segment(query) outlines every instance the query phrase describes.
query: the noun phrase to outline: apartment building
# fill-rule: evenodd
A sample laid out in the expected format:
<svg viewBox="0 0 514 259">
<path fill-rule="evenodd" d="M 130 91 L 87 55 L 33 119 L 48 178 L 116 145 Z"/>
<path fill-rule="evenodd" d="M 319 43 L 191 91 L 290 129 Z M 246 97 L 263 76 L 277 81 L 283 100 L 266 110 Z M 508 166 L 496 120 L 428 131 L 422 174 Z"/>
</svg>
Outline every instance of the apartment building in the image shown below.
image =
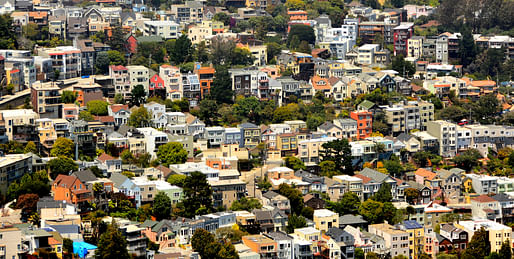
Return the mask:
<svg viewBox="0 0 514 259">
<path fill-rule="evenodd" d="M 423 43 L 424 37 L 418 36 L 414 36 L 407 40 L 407 57 L 416 59 L 420 59 L 423 55 Z"/>
<path fill-rule="evenodd" d="M 176 18 L 178 22 L 187 24 L 190 23 L 200 23 L 203 19 L 203 9 L 204 11 L 203 3 L 198 1 L 187 1 L 183 4 L 175 4 L 171 6 L 171 14 Z"/>
<path fill-rule="evenodd" d="M 163 132 L 153 128 L 147 127 L 143 128 L 137 128 L 138 131 L 145 136 L 146 146 L 145 144 L 146 150 L 146 152 L 150 154 L 154 158 L 156 158 L 156 154 L 158 150 L 159 146 L 163 145 L 169 142 L 167 134 Z"/>
<path fill-rule="evenodd" d="M 62 117 L 62 104 L 61 99 L 60 88 L 56 85 L 51 82 L 45 83 L 33 84 L 31 88 L 31 95 L 33 107 L 34 111 L 38 113 L 41 118 L 50 118 L 54 119 Z"/>
<path fill-rule="evenodd" d="M 149 89 L 149 69 L 143 66 L 132 66 L 132 65 L 126 67 L 129 75 L 130 83 L 130 90 L 131 90 L 136 86 L 141 84 L 144 88 L 146 93 L 148 93 Z"/>
<path fill-rule="evenodd" d="M 512 242 L 512 228 L 496 222 L 484 219 L 477 219 L 479 220 L 465 221 L 459 221 L 454 223 L 455 227 L 462 229 L 468 233 L 468 241 L 471 241 L 474 233 L 482 228 L 488 232 L 488 237 L 490 244 L 491 248 L 491 252 L 498 252 L 505 241 Z"/>
<path fill-rule="evenodd" d="M 414 101 L 410 101 L 402 104 L 398 104 L 390 106 L 384 106 L 383 109 L 387 119 L 387 124 L 391 127 L 393 135 L 397 136 L 401 133 L 405 133 L 409 132 L 414 129 L 425 130 L 428 122 L 434 120 L 434 107 L 432 103 Z"/>
<path fill-rule="evenodd" d="M 395 56 L 401 54 L 404 56 L 407 56 L 408 48 L 408 39 L 409 39 L 413 36 L 414 30 L 414 24 L 412 23 L 402 23 L 398 26 L 393 28 L 393 34 L 394 54 Z"/>
<path fill-rule="evenodd" d="M 40 56 L 52 59 L 52 65 L 53 69 L 59 71 L 59 78 L 60 80 L 73 78 L 81 76 L 82 70 L 82 66 L 81 53 L 80 49 L 70 46 L 59 46 L 54 48 L 36 48 L 36 53 Z"/>
<path fill-rule="evenodd" d="M 497 222 L 502 222 L 502 209 L 500 203 L 495 199 L 485 194 L 475 197 L 471 199 L 471 206 L 472 214 L 474 218 L 485 219 L 491 220 Z"/>
<path fill-rule="evenodd" d="M 37 113 L 32 110 L 28 109 L 19 109 L 15 110 L 0 110 L 0 132 L 2 132 L 4 136 L 2 136 L 3 140 L 2 142 L 5 142 L 13 140 L 20 142 L 34 141 L 38 143 L 39 139 L 37 133 L 37 128 L 36 121 L 39 117 Z"/>
<path fill-rule="evenodd" d="M 334 212 L 327 209 L 317 209 L 319 210 L 314 210 L 313 219 L 316 229 L 326 232 L 331 228 L 338 228 L 339 226 L 339 214 Z"/>
<path fill-rule="evenodd" d="M 370 65 L 375 63 L 375 53 L 380 51 L 380 45 L 376 44 L 364 44 L 357 49 L 358 56 L 357 57 L 356 63 L 358 64 L 365 65 Z"/>
<path fill-rule="evenodd" d="M 21 178 L 24 174 L 32 172 L 32 157 L 26 154 L 9 154 L 4 156 L 0 157 L 0 192 L 4 195 L 6 195 L 9 185 L 13 182 Z"/>
<path fill-rule="evenodd" d="M 272 239 L 261 234 L 259 235 L 251 235 L 243 236 L 242 239 L 243 244 L 250 248 L 254 252 L 259 254 L 261 258 L 277 258 L 278 252 L 277 242 Z"/>
<path fill-rule="evenodd" d="M 116 65 L 112 65 L 110 66 L 109 67 L 109 76 L 114 79 L 113 80 L 113 85 L 115 89 L 115 94 L 120 94 L 125 98 L 123 99 L 127 100 L 130 98 L 131 90 L 131 85 L 130 76 L 129 72 L 127 68 L 121 65 L 115 66 Z"/>
<path fill-rule="evenodd" d="M 390 255 L 394 257 L 400 255 L 406 256 L 408 259 L 410 254 L 409 251 L 409 233 L 405 231 L 398 229 L 395 227 L 386 223 L 380 224 L 373 224 L 368 226 L 369 232 L 385 239 L 385 247 L 390 249 Z"/>
<path fill-rule="evenodd" d="M 295 258 L 294 255 L 294 248 L 293 250 L 294 244 L 293 237 L 283 232 L 270 232 L 268 233 L 264 233 L 265 236 L 275 241 L 276 242 L 278 247 L 277 252 L 278 259 L 291 259 Z"/>
<path fill-rule="evenodd" d="M 333 180 L 342 184 L 344 192 L 352 192 L 356 194 L 362 201 L 363 197 L 363 179 L 362 179 L 358 177 L 346 175 L 335 175 L 337 176 L 333 176 Z"/>
<path fill-rule="evenodd" d="M 321 138 L 314 138 L 307 140 L 300 141 L 298 145 L 298 151 L 299 157 L 307 166 L 316 165 L 321 161 L 320 153 L 323 149 L 322 144 L 332 141 L 337 140 L 337 138 L 331 137 L 323 137 Z"/>
<path fill-rule="evenodd" d="M 159 36 L 165 40 L 173 39 L 177 39 L 180 35 L 180 33 L 179 24 L 176 23 L 172 21 L 144 21 L 144 28 L 143 35 L 146 36 Z"/>
<path fill-rule="evenodd" d="M 214 78 L 215 70 L 212 66 L 202 67 L 201 64 L 195 64 L 195 66 L 193 72 L 195 74 L 199 77 L 198 78 L 200 86 L 200 98 L 204 98 L 206 96 L 210 93 L 211 84 L 212 84 Z"/>
<path fill-rule="evenodd" d="M 7 258 L 19 258 L 18 256 L 23 253 L 28 252 L 28 246 L 22 244 L 22 240 L 24 236 L 22 232 L 19 228 L 13 227 L 2 227 L 0 230 L 0 257 Z"/>
<path fill-rule="evenodd" d="M 350 114 L 350 118 L 351 118 L 357 121 L 357 139 L 359 140 L 364 139 L 371 136 L 372 130 L 372 112 L 368 111 L 352 111 Z"/>
<path fill-rule="evenodd" d="M 454 157 L 457 152 L 457 125 L 452 123 L 440 120 L 435 121 L 429 121 L 427 124 L 427 132 L 438 140 L 439 144 L 439 155 L 446 157 Z"/>
<path fill-rule="evenodd" d="M 233 202 L 239 200 L 243 197 L 245 197 L 246 189 L 246 183 L 238 179 L 230 179 L 226 180 L 209 180 L 209 183 L 213 191 L 212 200 L 213 198 L 213 207 L 219 207 L 230 208 Z"/>
<path fill-rule="evenodd" d="M 492 193 L 496 194 L 498 191 L 498 184 L 497 182 L 498 178 L 491 176 L 486 175 L 470 174 L 465 174 L 466 178 L 467 178 L 471 180 L 471 186 L 467 186 L 471 187 L 474 192 L 481 195 L 484 194 L 488 194 Z M 472 191 L 468 189 L 467 191 Z"/>
</svg>

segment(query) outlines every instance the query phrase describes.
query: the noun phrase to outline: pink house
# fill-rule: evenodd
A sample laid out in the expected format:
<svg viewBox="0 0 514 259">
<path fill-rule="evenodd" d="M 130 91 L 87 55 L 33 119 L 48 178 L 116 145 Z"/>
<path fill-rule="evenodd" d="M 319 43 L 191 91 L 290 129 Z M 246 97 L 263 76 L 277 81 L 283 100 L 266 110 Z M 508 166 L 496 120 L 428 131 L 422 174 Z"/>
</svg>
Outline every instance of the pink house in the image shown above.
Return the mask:
<svg viewBox="0 0 514 259">
<path fill-rule="evenodd" d="M 163 220 L 159 222 L 151 220 L 147 220 L 140 226 L 144 228 L 142 232 L 149 240 L 159 245 L 159 249 L 170 247 L 175 247 L 176 243 L 175 236 L 178 234 L 173 232 L 172 221 L 168 220 Z"/>
</svg>

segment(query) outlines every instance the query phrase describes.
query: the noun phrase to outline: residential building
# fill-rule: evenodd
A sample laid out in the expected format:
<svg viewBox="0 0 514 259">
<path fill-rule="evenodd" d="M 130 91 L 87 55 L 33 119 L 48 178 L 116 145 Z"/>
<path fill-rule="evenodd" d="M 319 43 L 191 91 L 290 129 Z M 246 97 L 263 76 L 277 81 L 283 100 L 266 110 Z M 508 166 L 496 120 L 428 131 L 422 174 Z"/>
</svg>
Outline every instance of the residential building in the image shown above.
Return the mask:
<svg viewBox="0 0 514 259">
<path fill-rule="evenodd" d="M 130 83 L 130 90 L 131 92 L 133 88 L 138 85 L 142 85 L 146 93 L 148 93 L 149 89 L 149 69 L 143 66 L 136 66 L 132 65 L 126 67 L 129 75 Z"/>
<path fill-rule="evenodd" d="M 60 88 L 52 83 L 40 83 L 38 84 L 33 84 L 31 88 L 31 97 L 33 106 L 33 110 L 38 113 L 41 118 L 47 118 L 56 119 L 62 117 L 62 104 L 61 99 Z"/>
<path fill-rule="evenodd" d="M 438 139 L 439 143 L 439 155 L 446 157 L 454 157 L 457 152 L 457 129 L 455 124 L 440 120 L 435 121 L 429 121 L 427 124 L 427 132 L 431 135 Z"/>
<path fill-rule="evenodd" d="M 32 157 L 27 154 L 8 154 L 0 158 L 0 191 L 3 195 L 7 195 L 8 186 L 15 181 L 20 179 L 23 175 L 27 173 L 31 173 L 32 169 Z"/>
<path fill-rule="evenodd" d="M 2 143 L 6 143 L 9 141 L 16 141 L 25 143 L 29 141 L 33 141 L 37 143 L 39 140 L 37 133 L 37 126 L 36 121 L 39 117 L 37 113 L 32 110 L 28 109 L 16 109 L 14 110 L 0 110 L 0 121 L 2 136 L 1 135 Z"/>
<path fill-rule="evenodd" d="M 247 246 L 254 252 L 259 254 L 261 258 L 277 258 L 278 252 L 277 242 L 276 241 L 261 234 L 262 235 L 253 235 L 243 236 L 242 239 L 243 244 Z"/>
<path fill-rule="evenodd" d="M 81 53 L 80 49 L 70 46 L 60 46 L 53 48 L 37 48 L 36 53 L 40 56 L 52 59 L 53 70 L 59 70 L 59 80 L 74 78 L 75 77 L 80 77 L 82 74 L 82 66 Z"/>
<path fill-rule="evenodd" d="M 375 235 L 380 236 L 385 239 L 385 246 L 389 249 L 391 256 L 395 256 L 402 255 L 408 257 L 410 256 L 409 249 L 409 233 L 403 230 L 397 229 L 393 226 L 386 223 L 380 224 L 373 224 L 368 227 L 370 233 Z"/>
<path fill-rule="evenodd" d="M 357 139 L 359 140 L 364 139 L 371 136 L 372 130 L 372 113 L 369 111 L 353 111 L 349 114 L 351 118 L 357 121 Z"/>
<path fill-rule="evenodd" d="M 498 252 L 502 246 L 503 242 L 512 242 L 512 229 L 509 227 L 493 221 L 485 219 L 476 219 L 478 220 L 466 221 L 459 221 L 453 224 L 454 226 L 463 230 L 468 233 L 468 241 L 472 241 L 471 240 L 475 232 L 483 228 L 488 234 L 488 239 L 490 243 L 491 248 L 491 252 Z"/>
<path fill-rule="evenodd" d="M 313 219 L 316 229 L 320 230 L 325 232 L 332 228 L 336 228 L 339 227 L 339 214 L 331 211 L 327 209 L 317 209 L 319 210 L 314 210 Z"/>
<path fill-rule="evenodd" d="M 131 90 L 131 86 L 130 75 L 127 68 L 121 65 L 115 66 L 116 65 L 112 65 L 110 66 L 109 67 L 109 76 L 114 79 L 113 80 L 113 84 L 115 89 L 115 94 L 120 94 L 125 98 L 123 99 L 128 100 L 130 98 Z"/>
<path fill-rule="evenodd" d="M 58 175 L 54 181 L 53 181 L 51 189 L 55 200 L 60 200 L 65 201 L 69 203 L 79 205 L 86 204 L 93 199 L 93 195 L 91 190 L 86 189 L 86 184 L 81 182 L 76 176 Z"/>
<path fill-rule="evenodd" d="M 420 59 L 423 55 L 423 43 L 424 37 L 418 36 L 414 36 L 410 38 L 409 38 L 407 42 L 407 57 L 416 59 L 416 60 Z"/>
<path fill-rule="evenodd" d="M 3 258 L 18 258 L 19 254 L 26 252 L 28 252 L 29 247 L 25 244 L 22 243 L 23 239 L 25 236 L 19 228 L 13 227 L 2 227 L 0 230 L 0 253 Z"/>
<path fill-rule="evenodd" d="M 481 219 L 486 219 L 491 220 L 497 222 L 501 222 L 502 218 L 502 210 L 499 202 L 495 199 L 487 195 L 484 194 L 477 197 L 471 198 L 471 204 L 472 214 L 474 218 Z"/>
<path fill-rule="evenodd" d="M 293 259 L 295 258 L 294 253 L 294 238 L 287 234 L 283 232 L 270 232 L 268 233 L 264 233 L 263 235 L 271 239 L 277 243 L 277 258 L 280 259 Z"/>
<path fill-rule="evenodd" d="M 246 188 L 246 183 L 238 179 L 231 179 L 227 180 L 209 180 L 209 184 L 210 184 L 213 191 L 213 206 L 218 207 L 222 206 L 226 208 L 230 208 L 233 202 L 239 200 L 245 196 Z"/>
<path fill-rule="evenodd" d="M 144 36 L 159 36 L 166 40 L 173 39 L 177 39 L 180 35 L 179 24 L 176 23 L 172 21 L 144 21 L 144 33 L 143 31 Z"/>
<path fill-rule="evenodd" d="M 481 174 L 482 175 L 474 174 L 465 174 L 465 178 L 471 179 L 471 190 L 469 189 L 465 190 L 468 192 L 473 191 L 478 194 L 482 195 L 484 194 L 486 195 L 491 193 L 496 194 L 498 191 L 498 187 L 497 180 L 499 180 L 495 177 Z"/>
<path fill-rule="evenodd" d="M 413 36 L 414 30 L 414 24 L 412 23 L 402 23 L 398 26 L 393 28 L 393 36 L 394 42 L 393 40 L 394 48 L 394 54 L 395 56 L 401 54 L 404 56 L 407 56 L 408 48 L 408 40 Z"/>
</svg>

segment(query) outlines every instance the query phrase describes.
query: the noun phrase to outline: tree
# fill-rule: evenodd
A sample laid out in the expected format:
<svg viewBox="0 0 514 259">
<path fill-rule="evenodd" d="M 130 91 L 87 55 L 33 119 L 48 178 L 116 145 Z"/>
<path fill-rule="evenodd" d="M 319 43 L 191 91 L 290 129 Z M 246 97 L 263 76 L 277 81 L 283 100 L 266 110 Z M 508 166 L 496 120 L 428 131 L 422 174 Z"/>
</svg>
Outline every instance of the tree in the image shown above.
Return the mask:
<svg viewBox="0 0 514 259">
<path fill-rule="evenodd" d="M 474 107 L 473 112 L 474 117 L 481 123 L 486 124 L 494 123 L 494 119 L 498 114 L 501 110 L 500 104 L 495 94 L 489 94 L 485 95 L 482 95 Z"/>
<path fill-rule="evenodd" d="M 11 17 L 10 14 L 2 14 L 4 15 L 0 15 L 0 49 L 15 49 L 19 46 L 18 45 L 16 38 L 16 34 L 13 25 L 12 27 L 13 22 Z"/>
<path fill-rule="evenodd" d="M 171 164 L 181 164 L 185 162 L 186 162 L 188 156 L 188 152 L 184 149 L 181 143 L 175 142 L 169 142 L 165 144 L 160 146 L 159 147 L 157 153 L 157 157 L 162 164 L 167 167 Z"/>
<path fill-rule="evenodd" d="M 192 46 L 191 42 L 186 34 L 182 34 L 175 42 L 173 50 L 174 51 L 170 53 L 170 56 L 171 60 L 177 64 L 179 64 L 190 61 L 191 60 L 192 50 Z"/>
<path fill-rule="evenodd" d="M 512 258 L 512 250 L 509 241 L 504 241 L 506 242 L 503 242 L 499 252 L 498 253 L 500 257 L 501 258 L 505 258 L 509 259 Z"/>
<path fill-rule="evenodd" d="M 306 41 L 301 41 L 297 49 L 295 49 L 299 52 L 310 54 L 311 52 L 311 48 L 308 42 Z"/>
<path fill-rule="evenodd" d="M 124 104 L 125 102 L 123 95 L 121 93 L 117 93 L 116 95 L 115 93 L 114 99 L 114 103 L 117 104 Z"/>
<path fill-rule="evenodd" d="M 355 254 L 354 258 L 357 259 L 365 259 L 365 254 L 362 248 L 356 248 L 355 250 Z"/>
<path fill-rule="evenodd" d="M 125 33 L 124 33 L 122 28 L 120 27 L 122 26 L 117 26 L 113 28 L 111 37 L 107 40 L 106 44 L 110 46 L 112 50 L 114 50 L 118 51 L 122 53 L 126 53 Z"/>
<path fill-rule="evenodd" d="M 408 77 L 411 77 L 416 71 L 415 67 L 414 66 L 411 62 L 405 60 L 403 54 L 398 54 L 400 55 L 395 56 L 392 61 L 392 69 L 400 73 L 400 75 L 404 75 Z"/>
<path fill-rule="evenodd" d="M 392 198 L 391 185 L 387 183 L 383 183 L 376 194 L 371 197 L 373 200 L 384 203 L 385 202 L 391 202 L 392 200 Z"/>
<path fill-rule="evenodd" d="M 320 175 L 329 177 L 330 178 L 334 177 L 333 176 L 338 174 L 338 172 L 336 169 L 336 165 L 334 161 L 333 161 L 327 160 L 329 161 L 321 161 L 323 162 L 319 163 L 320 171 Z"/>
<path fill-rule="evenodd" d="M 254 209 L 258 209 L 262 208 L 262 204 L 257 200 L 259 199 L 242 197 L 241 199 L 237 201 L 237 200 L 233 202 L 231 208 L 230 206 L 230 210 L 234 211 L 238 211 L 242 210 L 251 211 Z"/>
<path fill-rule="evenodd" d="M 302 161 L 298 158 L 293 156 L 288 156 L 284 158 L 285 166 L 295 171 L 301 170 L 305 170 L 306 168 L 306 167 Z"/>
<path fill-rule="evenodd" d="M 109 71 L 110 60 L 107 52 L 103 51 L 105 52 L 99 52 L 97 55 L 95 62 L 96 74 L 107 74 Z"/>
<path fill-rule="evenodd" d="M 213 234 L 202 228 L 197 228 L 199 229 L 196 229 L 191 239 L 191 245 L 194 251 L 198 252 L 201 257 L 204 258 L 209 258 L 207 257 L 206 256 L 206 249 L 208 245 L 215 242 L 215 238 Z"/>
<path fill-rule="evenodd" d="M 72 254 L 73 252 L 73 241 L 71 239 L 67 238 L 63 238 L 63 251 L 68 254 Z"/>
<path fill-rule="evenodd" d="M 224 25 L 226 26 L 230 24 L 231 17 L 227 14 L 223 12 L 218 12 L 213 16 L 213 20 L 223 22 Z"/>
<path fill-rule="evenodd" d="M 413 188 L 408 188 L 404 191 L 406 199 L 409 204 L 413 204 L 415 200 L 419 197 L 419 191 Z"/>
<path fill-rule="evenodd" d="M 380 259 L 380 256 L 374 252 L 370 252 L 366 253 L 366 259 Z M 376 3 L 376 0 L 372 0 L 375 1 Z"/>
<path fill-rule="evenodd" d="M 389 174 L 395 177 L 399 177 L 403 175 L 403 171 L 404 171 L 403 167 L 399 160 L 396 158 L 397 159 L 393 159 L 382 161 L 384 162 L 384 166 Z"/>
<path fill-rule="evenodd" d="M 475 43 L 472 33 L 471 29 L 467 26 L 466 25 L 461 27 L 461 34 L 462 36 L 460 40 L 459 47 L 459 52 L 461 60 L 461 64 L 465 67 L 466 67 L 471 64 L 474 60 L 478 52 Z"/>
<path fill-rule="evenodd" d="M 160 191 L 159 191 L 155 197 L 153 203 L 153 213 L 157 220 L 159 221 L 163 219 L 169 219 L 171 215 L 171 200 L 164 192 Z"/>
<path fill-rule="evenodd" d="M 287 233 L 293 233 L 295 229 L 300 228 L 307 227 L 306 220 L 303 216 L 298 216 L 295 214 L 290 214 L 288 218 L 288 224 L 286 228 Z"/>
<path fill-rule="evenodd" d="M 232 53 L 236 46 L 234 42 L 229 40 L 224 39 L 220 36 L 217 36 L 212 39 L 211 38 L 210 51 L 210 59 L 214 65 L 230 65 L 229 63 L 231 56 L 232 58 Z"/>
<path fill-rule="evenodd" d="M 247 66 L 253 64 L 255 59 L 251 52 L 248 49 L 244 48 L 235 47 L 231 53 L 230 64 L 233 65 L 240 65 Z"/>
<path fill-rule="evenodd" d="M 208 211 L 212 209 L 212 190 L 206 179 L 206 175 L 202 173 L 198 172 L 192 172 L 190 176 L 187 177 L 184 183 L 183 189 L 184 197 L 183 201 L 184 209 L 184 216 L 189 218 L 202 213 L 208 213 Z"/>
<path fill-rule="evenodd" d="M 427 167 L 430 163 L 431 165 L 431 159 L 435 158 L 435 155 L 429 152 L 425 151 L 418 151 L 413 155 L 413 159 L 419 167 Z"/>
<path fill-rule="evenodd" d="M 87 122 L 89 121 L 93 121 L 94 119 L 93 115 L 88 111 L 84 110 L 79 112 L 79 119 L 83 120 Z"/>
<path fill-rule="evenodd" d="M 475 149 L 469 149 L 458 155 L 453 158 L 453 162 L 460 168 L 469 172 L 472 168 L 478 165 L 478 159 L 482 157 L 479 151 Z"/>
<path fill-rule="evenodd" d="M 72 159 L 65 157 L 61 157 L 50 160 L 47 164 L 47 168 L 50 172 L 51 179 L 55 179 L 59 174 L 63 174 L 67 175 L 71 172 L 78 170 L 78 166 Z"/>
<path fill-rule="evenodd" d="M 228 240 L 231 242 L 240 242 L 243 236 L 248 235 L 248 233 L 243 231 L 239 229 L 238 225 L 234 225 L 233 227 L 221 227 L 216 230 L 215 234 L 218 239 L 223 240 Z"/>
<path fill-rule="evenodd" d="M 187 179 L 187 176 L 179 174 L 173 174 L 168 177 L 167 182 L 171 184 L 176 186 L 183 187 L 186 179 Z"/>
<path fill-rule="evenodd" d="M 368 200 L 362 203 L 359 209 L 359 214 L 363 216 L 365 220 L 367 220 L 370 224 L 374 224 L 382 222 L 383 220 L 382 214 L 383 210 L 383 205 L 381 202 L 375 201 L 371 199 L 368 199 Z"/>
<path fill-rule="evenodd" d="M 132 112 L 128 120 L 128 124 L 131 126 L 136 127 L 146 127 L 150 126 L 151 122 L 151 115 L 150 113 L 145 107 L 141 106 Z"/>
<path fill-rule="evenodd" d="M 209 55 L 207 47 L 205 41 L 201 41 L 196 47 L 193 54 L 194 60 L 194 61 L 198 62 L 203 63 L 207 62 L 209 59 Z M 188 63 L 185 64 L 191 64 L 192 62 Z M 189 70 L 192 71 L 193 69 Z M 194 67 L 194 62 L 193 65 Z"/>
<path fill-rule="evenodd" d="M 355 193 L 351 192 L 345 192 L 340 201 L 336 202 L 331 202 L 330 200 L 327 204 L 327 208 L 335 212 L 339 213 L 339 215 L 351 214 L 355 214 L 358 213 L 361 203 L 359 198 Z"/>
<path fill-rule="evenodd" d="M 404 0 L 391 0 L 391 4 L 396 8 L 402 8 L 404 5 Z"/>
<path fill-rule="evenodd" d="M 97 258 L 107 259 L 128 258 L 130 257 L 127 248 L 127 240 L 118 229 L 115 224 L 110 224 L 107 228 L 105 232 L 101 234 L 95 254 Z"/>
<path fill-rule="evenodd" d="M 37 154 L 37 148 L 34 142 L 32 141 L 28 141 L 24 149 L 24 153 L 32 153 Z"/>
<path fill-rule="evenodd" d="M 270 42 L 266 44 L 267 56 L 267 58 L 268 62 L 269 62 L 279 55 L 282 52 L 280 51 L 284 48 L 278 43 L 274 42 Z"/>
<path fill-rule="evenodd" d="M 121 160 L 122 158 L 122 163 L 127 164 L 129 164 L 133 162 L 135 158 L 133 154 L 132 153 L 129 149 L 124 149 L 120 155 Z"/>
<path fill-rule="evenodd" d="M 61 102 L 65 103 L 70 104 L 75 102 L 77 97 L 77 93 L 73 91 L 65 90 L 64 90 L 61 95 Z"/>
<path fill-rule="evenodd" d="M 469 111 L 467 111 L 463 108 L 460 106 L 455 105 L 451 105 L 451 106 L 446 107 L 438 112 L 437 115 L 440 119 L 445 120 L 453 121 L 454 122 L 458 122 L 465 118 L 469 115 Z"/>
<path fill-rule="evenodd" d="M 74 158 L 75 149 L 75 145 L 72 140 L 69 139 L 64 137 L 59 137 L 54 143 L 53 147 L 50 151 L 51 156 L 56 157 Z"/>
<path fill-rule="evenodd" d="M 298 42 L 298 46 L 303 41 L 305 41 L 310 44 L 315 44 L 315 39 L 316 39 L 313 28 L 309 26 L 305 25 L 292 25 L 289 32 L 287 41 L 287 45 L 291 47 L 291 42 L 294 36 L 295 37 L 296 35 Z"/>
<path fill-rule="evenodd" d="M 474 234 L 466 249 L 464 251 L 461 258 L 465 259 L 484 258 L 489 255 L 491 250 L 491 246 L 489 240 L 488 233 L 483 227 L 474 233 Z"/>
<path fill-rule="evenodd" d="M 214 100 L 219 104 L 225 103 L 229 104 L 233 103 L 233 96 L 234 94 L 232 90 L 232 81 L 229 74 L 226 66 L 217 66 L 216 70 L 212 84 L 210 96 Z"/>
<path fill-rule="evenodd" d="M 124 55 L 118 51 L 114 50 L 109 50 L 111 51 L 107 51 L 107 53 L 109 60 L 109 65 L 126 65 L 126 61 Z"/>
<path fill-rule="evenodd" d="M 50 188 L 51 189 L 47 172 L 45 170 L 41 170 L 33 173 L 27 173 L 22 176 L 21 179 L 15 181 L 10 184 L 7 191 L 7 200 L 12 200 L 19 197 L 20 195 L 32 193 L 32 194 L 36 194 L 41 197 L 47 196 L 50 192 Z"/>
<path fill-rule="evenodd" d="M 23 194 L 18 197 L 15 208 L 17 209 L 21 209 L 24 214 L 29 215 L 33 213 L 33 212 L 37 212 L 37 202 L 39 201 L 39 197 L 37 194 L 29 193 L 27 194 Z"/>
<path fill-rule="evenodd" d="M 147 95 L 145 91 L 144 86 L 139 84 L 140 85 L 136 85 L 131 91 L 131 98 L 132 105 L 138 106 L 143 103 L 144 103 L 146 95 Z"/>
<path fill-rule="evenodd" d="M 352 175 L 354 174 L 352 165 L 352 161 L 351 148 L 347 139 L 340 139 L 332 141 L 322 144 L 323 149 L 320 153 L 323 161 L 332 161 L 335 163 L 337 172 L 340 174 Z"/>
<path fill-rule="evenodd" d="M 289 9 L 296 10 L 301 10 L 305 9 L 306 3 L 302 0 L 286 0 L 285 6 Z"/>
<path fill-rule="evenodd" d="M 105 101 L 99 100 L 92 100 L 94 101 L 89 101 L 87 104 L 88 111 L 93 115 L 100 116 L 104 116 L 108 114 L 108 109 L 109 103 Z"/>
<path fill-rule="evenodd" d="M 280 184 L 279 187 L 278 192 L 289 199 L 292 213 L 299 215 L 301 214 L 301 211 L 304 205 L 303 198 L 301 191 L 295 188 L 290 186 L 287 184 Z"/>
</svg>

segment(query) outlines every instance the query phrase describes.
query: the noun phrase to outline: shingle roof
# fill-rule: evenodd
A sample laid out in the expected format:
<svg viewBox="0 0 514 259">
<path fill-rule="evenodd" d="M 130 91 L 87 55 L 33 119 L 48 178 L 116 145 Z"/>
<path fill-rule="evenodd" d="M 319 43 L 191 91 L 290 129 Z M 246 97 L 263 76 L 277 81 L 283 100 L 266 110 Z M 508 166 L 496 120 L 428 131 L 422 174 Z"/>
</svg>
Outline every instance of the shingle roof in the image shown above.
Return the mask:
<svg viewBox="0 0 514 259">
<path fill-rule="evenodd" d="M 116 159 L 115 158 L 105 153 L 102 153 L 97 159 L 100 161 L 104 161 L 102 162 L 108 161 Z"/>
<path fill-rule="evenodd" d="M 89 181 L 93 181 L 97 179 L 97 178 L 94 174 L 90 169 L 84 169 L 86 170 L 77 171 L 72 174 L 72 175 L 78 177 L 80 181 L 84 183 Z"/>
<path fill-rule="evenodd" d="M 495 199 L 487 195 L 484 194 L 473 198 L 471 199 L 474 201 L 483 203 L 488 202 L 492 202 L 496 201 Z"/>
<path fill-rule="evenodd" d="M 269 191 L 261 195 L 264 197 L 269 199 L 273 199 L 275 197 L 281 195 L 273 191 Z"/>
<path fill-rule="evenodd" d="M 360 215 L 359 215 L 346 214 L 339 217 L 339 224 L 342 225 L 348 225 L 363 224 L 367 224 L 367 221 L 363 219 L 364 218 Z"/>
<path fill-rule="evenodd" d="M 54 180 L 54 184 L 57 184 L 59 187 L 70 188 L 73 184 L 77 178 L 76 176 L 64 175 L 61 174 L 57 176 L 58 177 Z"/>
<path fill-rule="evenodd" d="M 491 197 L 495 200 L 499 202 L 504 202 L 513 201 L 514 199 L 513 199 L 508 195 L 504 193 L 499 193 Z"/>
<path fill-rule="evenodd" d="M 119 188 L 119 187 L 129 178 L 119 173 L 112 173 L 110 179 L 113 183 L 115 187 Z"/>
<path fill-rule="evenodd" d="M 432 180 L 438 175 L 435 173 L 422 168 L 420 168 L 415 171 L 415 175 L 421 176 L 429 180 Z"/>
<path fill-rule="evenodd" d="M 361 171 L 360 171 L 359 175 L 362 175 L 368 177 L 377 182 L 380 183 L 384 182 L 389 176 L 385 174 L 379 172 L 369 168 L 365 168 Z"/>
</svg>

